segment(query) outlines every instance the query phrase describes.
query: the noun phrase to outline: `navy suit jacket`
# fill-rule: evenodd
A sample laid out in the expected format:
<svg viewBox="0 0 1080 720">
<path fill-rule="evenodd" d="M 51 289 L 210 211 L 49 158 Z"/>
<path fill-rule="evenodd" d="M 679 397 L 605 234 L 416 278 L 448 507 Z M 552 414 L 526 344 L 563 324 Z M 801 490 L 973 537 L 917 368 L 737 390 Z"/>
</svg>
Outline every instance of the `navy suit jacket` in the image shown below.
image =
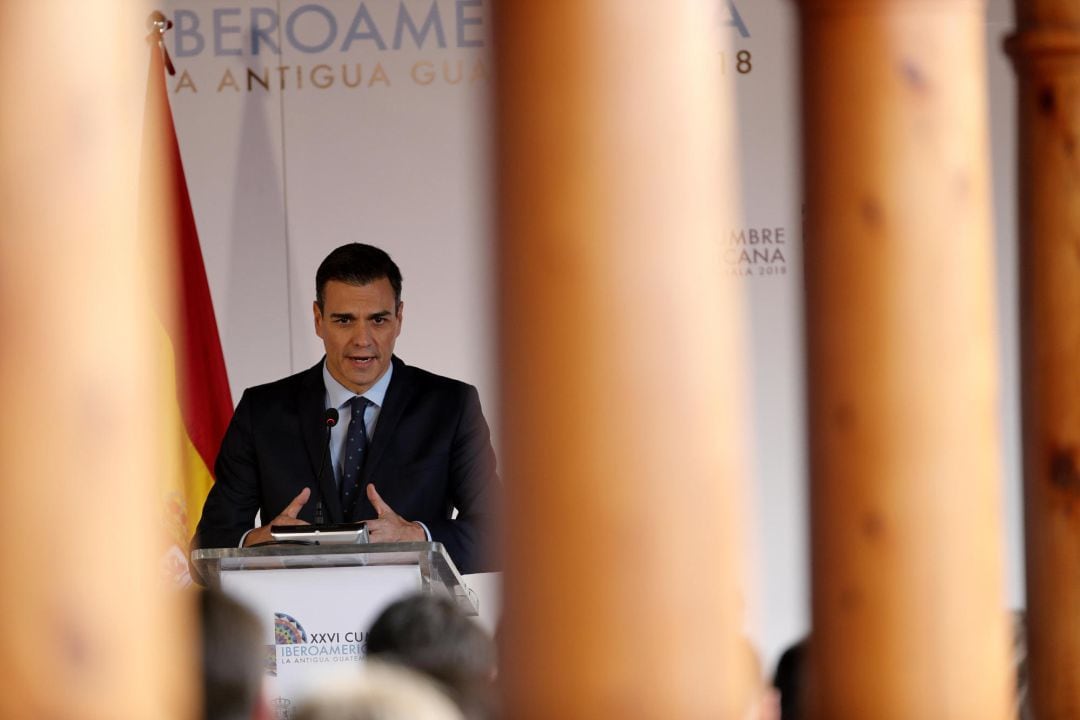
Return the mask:
<svg viewBox="0 0 1080 720">
<path fill-rule="evenodd" d="M 499 480 L 489 432 L 475 387 L 406 365 L 395 355 L 393 373 L 361 473 L 361 488 L 373 482 L 381 498 L 403 518 L 427 524 L 433 541 L 442 543 L 462 574 L 492 569 L 490 561 L 491 522 L 498 505 Z M 322 502 L 325 522 L 333 523 L 372 519 L 377 515 L 362 489 L 353 517 L 344 517 L 327 448 L 327 432 L 324 421 L 326 395 L 321 362 L 310 369 L 272 383 L 245 390 L 225 435 L 215 466 L 215 482 L 208 496 L 192 547 L 236 547 L 260 510 L 264 524 L 277 517 L 304 487 L 312 487 L 312 495 L 298 516 L 313 524 L 317 503 Z M 450 519 L 452 508 L 459 510 L 456 519 Z M 321 483 L 315 483 L 322 463 Z"/>
</svg>

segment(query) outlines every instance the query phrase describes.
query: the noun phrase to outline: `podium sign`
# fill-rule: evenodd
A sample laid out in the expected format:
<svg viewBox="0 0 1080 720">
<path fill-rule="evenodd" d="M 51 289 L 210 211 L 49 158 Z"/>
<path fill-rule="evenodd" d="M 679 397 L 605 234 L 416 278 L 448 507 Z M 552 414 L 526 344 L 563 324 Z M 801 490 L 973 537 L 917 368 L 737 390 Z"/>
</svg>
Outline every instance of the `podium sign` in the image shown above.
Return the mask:
<svg viewBox="0 0 1080 720">
<path fill-rule="evenodd" d="M 289 718 L 298 701 L 324 683 L 353 670 L 366 654 L 366 632 L 385 606 L 402 597 L 419 592 L 443 594 L 453 597 L 466 612 L 476 615 L 477 607 L 440 543 L 397 543 L 362 545 L 277 545 L 252 548 L 196 550 L 191 556 L 198 572 L 208 583 L 251 609 L 263 624 L 266 649 L 267 690 L 280 720 Z"/>
</svg>

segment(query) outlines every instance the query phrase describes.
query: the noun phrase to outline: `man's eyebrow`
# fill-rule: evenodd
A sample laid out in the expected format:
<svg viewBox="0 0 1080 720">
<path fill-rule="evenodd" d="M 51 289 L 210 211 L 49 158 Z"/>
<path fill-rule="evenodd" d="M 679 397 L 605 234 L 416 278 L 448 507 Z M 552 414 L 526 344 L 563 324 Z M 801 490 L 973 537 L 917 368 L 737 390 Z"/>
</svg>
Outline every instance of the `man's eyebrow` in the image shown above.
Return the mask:
<svg viewBox="0 0 1080 720">
<path fill-rule="evenodd" d="M 388 317 L 392 315 L 391 311 L 387 310 L 376 312 L 368 315 L 368 319 L 374 319 Z"/>
<path fill-rule="evenodd" d="M 331 319 L 355 319 L 355 315 L 351 313 L 341 312 L 336 313 L 331 313 Z"/>
</svg>

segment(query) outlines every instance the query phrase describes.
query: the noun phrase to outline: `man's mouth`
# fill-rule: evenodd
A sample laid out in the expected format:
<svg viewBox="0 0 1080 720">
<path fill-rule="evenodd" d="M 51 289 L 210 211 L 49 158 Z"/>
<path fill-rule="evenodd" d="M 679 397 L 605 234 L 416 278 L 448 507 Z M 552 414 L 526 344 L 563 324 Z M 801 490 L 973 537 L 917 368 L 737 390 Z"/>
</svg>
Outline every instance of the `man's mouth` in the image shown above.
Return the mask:
<svg viewBox="0 0 1080 720">
<path fill-rule="evenodd" d="M 347 361 L 351 364 L 357 367 L 367 367 L 375 361 L 375 356 L 365 355 L 363 356 L 347 356 Z"/>
</svg>

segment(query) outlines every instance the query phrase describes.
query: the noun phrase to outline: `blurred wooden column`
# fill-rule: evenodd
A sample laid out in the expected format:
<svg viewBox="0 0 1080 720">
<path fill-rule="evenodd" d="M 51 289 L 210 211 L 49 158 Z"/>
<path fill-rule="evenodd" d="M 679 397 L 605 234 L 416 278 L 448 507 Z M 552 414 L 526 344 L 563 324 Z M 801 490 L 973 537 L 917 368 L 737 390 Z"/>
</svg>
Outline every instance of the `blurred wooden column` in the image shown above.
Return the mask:
<svg viewBox="0 0 1080 720">
<path fill-rule="evenodd" d="M 113 719 L 190 718 L 196 705 L 191 625 L 175 594 L 163 584 L 159 568 L 164 538 L 157 482 L 161 472 L 158 391 L 148 289 L 156 279 L 147 277 L 136 248 L 136 189 L 146 67 L 145 22 L 149 9 L 141 3 L 104 0 L 89 5 L 78 2 L 0 2 L 0 82 L 5 98 L 0 111 L 0 217 L 4 218 L 0 253 L 0 398 L 0 483 L 4 500 L 4 520 L 0 525 L 0 616 L 5 619 L 0 659 L 0 717 Z"/>
<path fill-rule="evenodd" d="M 1080 717 L 1080 147 L 1080 4 L 1067 0 L 1016 1 L 1017 33 L 1007 42 L 1018 76 L 1019 125 L 1020 267 L 1022 384 L 1024 455 L 1028 645 L 1030 699 L 1038 720 Z"/>
<path fill-rule="evenodd" d="M 736 288 L 721 280 L 720 238 L 733 191 L 720 175 L 734 164 L 722 142 L 726 135 L 715 3 L 692 1 L 672 3 L 552 0 L 501 3 L 494 9 L 497 87 L 502 438 L 508 506 L 502 677 L 508 690 L 508 718 L 736 718 L 745 688 L 736 644 L 742 609 L 736 589 L 740 538 L 738 484 L 743 481 L 742 386 Z"/>
<path fill-rule="evenodd" d="M 819 719 L 1004 719 L 1009 715 L 1010 677 L 1001 552 L 999 415 L 988 169 L 988 145 L 983 4 L 972 0 L 803 0 L 799 1 L 806 199 L 805 279 L 808 362 L 808 416 L 811 464 L 813 599 L 812 669 L 816 677 L 811 702 Z"/>
</svg>

